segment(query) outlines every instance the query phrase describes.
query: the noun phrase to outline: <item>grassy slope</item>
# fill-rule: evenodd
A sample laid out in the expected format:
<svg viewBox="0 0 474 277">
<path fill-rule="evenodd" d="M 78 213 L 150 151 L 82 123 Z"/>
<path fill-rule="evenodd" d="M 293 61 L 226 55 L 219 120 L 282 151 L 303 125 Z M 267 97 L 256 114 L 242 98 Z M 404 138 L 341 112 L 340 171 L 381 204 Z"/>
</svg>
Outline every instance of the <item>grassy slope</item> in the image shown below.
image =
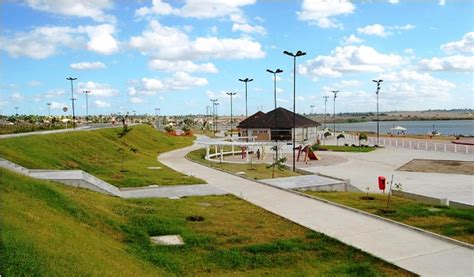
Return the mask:
<svg viewBox="0 0 474 277">
<path fill-rule="evenodd" d="M 308 192 L 306 193 L 348 206 L 381 216 L 426 230 L 443 235 L 472 244 L 474 244 L 474 211 L 470 210 L 456 209 L 443 206 L 433 206 L 409 199 L 392 196 L 389 209 L 397 211 L 392 214 L 383 213 L 382 209 L 386 209 L 387 195 L 375 194 L 369 194 L 376 200 L 361 200 L 360 197 L 367 194 L 363 193 L 318 192 Z"/>
<path fill-rule="evenodd" d="M 319 146 L 320 149 L 325 149 L 330 151 L 339 152 L 370 152 L 376 150 L 376 148 L 374 147 L 360 147 L 348 146 L 340 145 L 342 146 L 330 145 L 322 145 L 324 146 Z"/>
<path fill-rule="evenodd" d="M 119 187 L 145 186 L 153 184 L 164 185 L 191 184 L 205 183 L 204 181 L 193 177 L 189 177 L 168 168 L 157 161 L 157 154 L 184 147 L 192 144 L 193 137 L 171 137 L 146 125 L 132 126 L 130 132 L 122 138 L 118 138 L 118 133 L 123 129 L 119 128 L 46 135 L 38 135 L 0 140 L 0 156 L 10 160 L 28 168 L 37 169 L 81 169 Z M 121 172 L 121 154 L 117 149 L 122 148 L 126 156 L 124 161 L 126 172 Z M 163 168 L 160 170 L 151 170 L 146 168 L 151 166 Z M 130 148 L 138 149 L 137 153 L 130 152 Z"/>
<path fill-rule="evenodd" d="M 255 163 L 250 168 L 250 164 L 221 163 L 212 162 L 205 160 L 205 149 L 200 149 L 190 152 L 187 156 L 189 159 L 201 162 L 211 167 L 218 168 L 230 172 L 234 173 L 241 172 L 245 172 L 245 176 L 258 180 L 264 179 L 268 179 L 272 178 L 272 168 L 267 168 L 267 164 Z M 281 170 L 275 169 L 275 178 L 288 177 L 301 175 L 290 170 L 286 169 Z"/>
<path fill-rule="evenodd" d="M 312 232 L 232 196 L 191 197 L 178 200 L 162 199 L 125 200 L 92 192 L 28 178 L 0 169 L 0 221 L 1 225 L 0 256 L 0 274 L 8 276 L 19 275 L 124 275 L 131 276 L 162 275 L 217 275 L 226 274 L 322 276 L 334 275 L 351 276 L 394 276 L 407 275 L 404 271 L 318 233 Z M 150 245 L 148 235 L 181 234 L 186 242 L 184 247 L 167 247 Z M 203 222 L 191 222 L 184 219 L 190 215 L 199 215 L 205 217 Z"/>
</svg>

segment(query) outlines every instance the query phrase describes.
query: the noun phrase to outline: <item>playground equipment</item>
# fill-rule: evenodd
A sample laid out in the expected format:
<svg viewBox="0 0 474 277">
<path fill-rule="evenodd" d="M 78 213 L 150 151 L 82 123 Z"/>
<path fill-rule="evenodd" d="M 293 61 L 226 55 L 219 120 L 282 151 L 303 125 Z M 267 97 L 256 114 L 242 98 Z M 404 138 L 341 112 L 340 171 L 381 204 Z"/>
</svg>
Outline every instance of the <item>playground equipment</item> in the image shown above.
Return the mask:
<svg viewBox="0 0 474 277">
<path fill-rule="evenodd" d="M 316 155 L 312 149 L 310 145 L 303 146 L 302 144 L 295 148 L 298 149 L 298 153 L 297 160 L 299 163 L 302 152 L 303 153 L 305 153 L 304 160 L 305 163 L 307 163 L 309 157 L 309 160 L 320 160 L 321 158 Z"/>
</svg>

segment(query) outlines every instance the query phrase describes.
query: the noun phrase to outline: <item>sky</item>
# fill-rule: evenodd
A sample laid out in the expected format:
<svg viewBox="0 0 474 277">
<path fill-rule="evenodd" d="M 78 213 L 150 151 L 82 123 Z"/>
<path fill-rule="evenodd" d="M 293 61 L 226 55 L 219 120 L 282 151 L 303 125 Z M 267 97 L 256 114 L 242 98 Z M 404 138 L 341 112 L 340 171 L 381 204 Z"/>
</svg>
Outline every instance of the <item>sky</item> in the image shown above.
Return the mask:
<svg viewBox="0 0 474 277">
<path fill-rule="evenodd" d="M 293 58 L 282 53 L 286 50 L 295 53 L 299 50 L 308 53 L 296 59 L 296 109 L 298 113 L 310 113 L 312 105 L 314 113 L 323 113 L 325 108 L 324 96 L 330 96 L 327 106 L 327 113 L 333 112 L 332 90 L 338 90 L 335 112 L 368 112 L 376 110 L 376 84 L 371 80 L 382 79 L 380 94 L 380 111 L 473 108 L 474 32 L 474 2 L 459 0 L 361 0 L 357 1 L 335 0 L 273 1 L 239 0 L 119 1 L 107 0 L 1 0 L 0 59 L 0 114 L 14 114 L 16 106 L 20 114 L 48 114 L 47 103 L 51 103 L 51 114 L 64 115 L 63 107 L 71 107 L 71 87 L 67 77 L 75 77 L 74 91 L 76 114 L 84 115 L 86 111 L 85 91 L 89 91 L 89 114 L 127 113 L 155 114 L 158 107 L 162 115 L 185 114 L 206 114 L 211 99 L 219 99 L 218 114 L 230 114 L 230 97 L 225 93 L 234 91 L 233 114 L 245 114 L 245 84 L 237 79 L 253 78 L 248 84 L 247 101 L 249 116 L 259 110 L 268 111 L 274 108 L 273 75 L 265 71 L 281 69 L 285 72 L 277 75 L 277 105 L 291 110 L 293 106 Z"/>
</svg>

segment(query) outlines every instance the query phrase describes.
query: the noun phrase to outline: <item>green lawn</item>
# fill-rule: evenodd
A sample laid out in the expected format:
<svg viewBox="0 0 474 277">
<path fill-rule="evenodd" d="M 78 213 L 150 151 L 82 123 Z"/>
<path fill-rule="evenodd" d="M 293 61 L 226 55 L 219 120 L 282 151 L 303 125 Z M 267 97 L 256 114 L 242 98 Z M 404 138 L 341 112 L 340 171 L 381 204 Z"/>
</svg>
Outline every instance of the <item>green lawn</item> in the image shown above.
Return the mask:
<svg viewBox="0 0 474 277">
<path fill-rule="evenodd" d="M 372 147 L 365 147 L 351 146 L 347 146 L 341 145 L 343 146 L 329 145 L 320 145 L 318 148 L 318 150 L 323 150 L 338 152 L 370 152 L 375 150 L 378 148 Z"/>
<path fill-rule="evenodd" d="M 78 276 L 184 276 L 216 275 L 287 276 L 394 276 L 409 275 L 406 271 L 325 236 L 302 227 L 232 196 L 187 197 L 177 200 L 161 199 L 128 200 L 108 196 L 82 189 L 68 187 L 51 182 L 36 180 L 0 169 L 0 275 L 5 276 Z M 155 246 L 150 243 L 149 235 L 180 234 L 186 242 L 186 246 Z M 187 216 L 201 215 L 205 220 L 199 222 L 186 221 Z"/>
<path fill-rule="evenodd" d="M 222 163 L 212 162 L 205 159 L 205 149 L 200 149 L 188 153 L 187 157 L 191 160 L 200 162 L 205 164 L 212 168 L 216 168 L 233 173 L 242 172 L 246 172 L 241 176 L 246 176 L 255 180 L 268 179 L 272 178 L 272 168 L 267 168 L 267 164 L 253 163 L 252 165 L 248 164 Z M 288 177 L 295 176 L 299 176 L 300 174 L 287 169 L 279 170 L 275 168 L 275 178 Z"/>
<path fill-rule="evenodd" d="M 129 126 L 129 132 L 119 139 L 119 134 L 123 128 L 116 128 L 45 135 L 36 135 L 0 140 L 0 156 L 31 169 L 81 169 L 119 187 L 127 187 L 146 186 L 154 184 L 163 185 L 196 184 L 206 183 L 204 181 L 193 177 L 189 177 L 170 169 L 157 161 L 157 154 L 191 145 L 195 137 L 172 137 L 158 131 L 147 125 Z M 162 167 L 158 170 L 148 169 L 147 167 Z M 124 170 L 122 170 L 122 155 L 124 159 Z M 136 148 L 137 152 L 129 151 Z"/>
<path fill-rule="evenodd" d="M 387 195 L 377 194 L 368 194 L 375 200 L 361 200 L 360 197 L 367 195 L 363 193 L 335 192 L 313 192 L 307 191 L 305 193 L 329 200 L 344 205 L 358 209 L 397 221 L 423 229 L 446 236 L 472 244 L 474 243 L 474 211 L 470 210 L 450 208 L 445 206 L 434 206 L 409 199 L 393 196 L 391 197 L 390 208 L 394 213 L 388 214 L 382 210 L 386 209 Z"/>
</svg>

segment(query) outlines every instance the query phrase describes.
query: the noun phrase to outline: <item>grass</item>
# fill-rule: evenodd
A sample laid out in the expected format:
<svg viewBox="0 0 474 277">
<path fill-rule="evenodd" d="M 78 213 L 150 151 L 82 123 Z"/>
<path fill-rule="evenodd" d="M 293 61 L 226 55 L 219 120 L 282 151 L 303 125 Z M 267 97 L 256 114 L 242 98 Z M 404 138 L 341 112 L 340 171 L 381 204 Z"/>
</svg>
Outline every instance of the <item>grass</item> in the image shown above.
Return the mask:
<svg viewBox="0 0 474 277">
<path fill-rule="evenodd" d="M 146 186 L 154 184 L 163 185 L 196 184 L 206 183 L 202 180 L 179 173 L 158 162 L 157 154 L 191 145 L 194 139 L 193 137 L 172 137 L 158 131 L 147 125 L 132 126 L 124 135 L 122 128 L 115 128 L 87 131 L 28 136 L 0 140 L 0 156 L 30 169 L 81 169 L 119 187 L 129 187 Z M 147 169 L 147 167 L 162 167 L 158 170 Z M 122 157 L 124 162 L 122 171 Z"/>
<path fill-rule="evenodd" d="M 341 152 L 370 152 L 376 150 L 376 148 L 374 147 L 368 147 L 350 146 L 346 146 L 326 145 L 322 146 L 320 145 L 317 150 L 318 151 L 324 150 L 328 151 Z"/>
<path fill-rule="evenodd" d="M 205 149 L 200 149 L 188 153 L 187 157 L 191 160 L 206 164 L 210 167 L 220 169 L 232 173 L 245 172 L 245 176 L 256 180 L 267 179 L 272 178 L 272 168 L 267 168 L 267 164 L 257 163 L 253 163 L 253 165 L 247 164 L 223 163 L 212 162 L 205 159 L 205 155 L 206 153 Z M 300 174 L 287 169 L 279 170 L 275 168 L 275 178 L 288 177 L 295 176 L 299 176 Z"/>
<path fill-rule="evenodd" d="M 15 125 L 1 125 L 0 131 L 0 135 L 7 134 L 22 133 L 38 131 L 55 130 L 59 129 L 63 129 L 66 127 L 63 125 L 56 124 L 51 126 L 47 125 L 22 124 L 17 124 Z"/>
<path fill-rule="evenodd" d="M 68 276 L 82 275 L 97 276 L 189 276 L 210 275 L 333 276 L 395 276 L 410 275 L 406 271 L 321 234 L 306 229 L 232 196 L 207 196 L 183 198 L 178 200 L 158 199 L 127 200 L 40 180 L 32 179 L 0 168 L 0 274 L 7 276 L 51 275 Z M 183 246 L 158 246 L 150 244 L 149 235 L 180 234 L 187 243 Z M 203 216 L 204 221 L 192 222 L 185 219 L 191 215 Z"/>
<path fill-rule="evenodd" d="M 459 209 L 442 206 L 434 206 L 409 199 L 400 197 L 392 196 L 390 202 L 390 209 L 395 213 L 386 213 L 382 210 L 386 209 L 387 195 L 379 194 L 368 194 L 375 200 L 361 200 L 360 197 L 367 195 L 364 193 L 338 192 L 313 192 L 307 191 L 305 193 L 329 200 L 344 205 L 371 213 L 416 227 L 455 239 L 472 244 L 474 243 L 474 210 Z"/>
</svg>

